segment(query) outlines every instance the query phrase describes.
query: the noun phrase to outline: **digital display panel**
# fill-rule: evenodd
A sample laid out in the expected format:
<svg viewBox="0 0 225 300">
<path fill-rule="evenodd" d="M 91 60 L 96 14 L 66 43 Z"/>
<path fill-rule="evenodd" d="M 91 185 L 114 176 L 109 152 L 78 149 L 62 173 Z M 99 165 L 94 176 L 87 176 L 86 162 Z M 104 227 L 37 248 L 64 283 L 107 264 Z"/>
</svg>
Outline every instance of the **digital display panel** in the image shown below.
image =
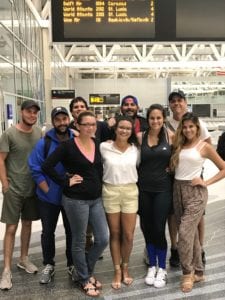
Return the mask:
<svg viewBox="0 0 225 300">
<path fill-rule="evenodd" d="M 89 97 L 89 105 L 120 105 L 120 94 L 90 94 Z"/>
<path fill-rule="evenodd" d="M 192 107 L 192 112 L 198 116 L 199 117 L 210 117 L 210 104 L 193 104 Z"/>
<path fill-rule="evenodd" d="M 130 41 L 128 42 L 137 41 L 225 41 L 225 0 L 103 0 L 51 0 L 52 12 L 52 38 L 53 42 L 81 42 Z"/>
</svg>

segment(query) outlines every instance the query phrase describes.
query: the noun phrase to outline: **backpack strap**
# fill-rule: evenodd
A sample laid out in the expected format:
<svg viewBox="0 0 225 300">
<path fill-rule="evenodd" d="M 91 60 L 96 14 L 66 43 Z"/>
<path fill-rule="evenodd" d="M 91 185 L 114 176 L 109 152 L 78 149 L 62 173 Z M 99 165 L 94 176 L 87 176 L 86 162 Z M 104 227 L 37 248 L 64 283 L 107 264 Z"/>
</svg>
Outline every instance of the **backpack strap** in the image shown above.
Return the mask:
<svg viewBox="0 0 225 300">
<path fill-rule="evenodd" d="M 48 154 L 51 144 L 52 139 L 47 135 L 45 135 L 44 140 L 44 159 L 46 159 L 48 155 Z"/>
<path fill-rule="evenodd" d="M 166 120 L 165 124 L 166 128 L 170 129 L 173 133 L 176 131 L 174 127 L 172 126 L 170 122 Z"/>
</svg>

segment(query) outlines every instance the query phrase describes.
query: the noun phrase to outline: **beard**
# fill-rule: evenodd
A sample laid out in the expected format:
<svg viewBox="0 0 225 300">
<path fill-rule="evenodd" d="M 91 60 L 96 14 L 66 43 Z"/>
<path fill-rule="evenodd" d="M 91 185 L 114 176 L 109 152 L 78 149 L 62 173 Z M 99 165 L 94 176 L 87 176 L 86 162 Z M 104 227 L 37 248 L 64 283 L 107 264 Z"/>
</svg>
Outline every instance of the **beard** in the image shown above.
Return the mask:
<svg viewBox="0 0 225 300">
<path fill-rule="evenodd" d="M 37 121 L 38 120 L 31 121 L 33 122 L 28 122 L 23 116 L 22 118 L 22 122 L 27 126 L 32 127 Z"/>
<path fill-rule="evenodd" d="M 62 136 L 67 134 L 68 132 L 68 130 L 69 126 L 59 126 L 61 127 L 57 128 L 55 126 L 55 130 L 58 135 L 62 135 Z M 58 128 L 63 127 L 65 129 L 63 131 Z"/>
<path fill-rule="evenodd" d="M 127 110 L 123 112 L 124 115 L 132 118 L 135 119 L 137 115 L 137 112 L 136 112 L 132 110 Z"/>
</svg>

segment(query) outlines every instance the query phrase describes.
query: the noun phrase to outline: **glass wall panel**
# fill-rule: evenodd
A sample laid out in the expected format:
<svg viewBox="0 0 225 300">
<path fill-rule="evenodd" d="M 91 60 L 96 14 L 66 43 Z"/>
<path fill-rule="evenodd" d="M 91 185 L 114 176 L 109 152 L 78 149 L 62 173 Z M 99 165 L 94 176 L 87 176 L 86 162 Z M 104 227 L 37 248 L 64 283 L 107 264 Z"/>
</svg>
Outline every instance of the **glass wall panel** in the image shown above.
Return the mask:
<svg viewBox="0 0 225 300">
<path fill-rule="evenodd" d="M 44 83 L 43 60 L 42 37 L 42 30 L 28 6 L 25 0 L 0 0 L 0 82 L 0 87 L 5 98 L 4 101 L 5 101 L 4 105 L 11 104 L 13 96 L 14 108 L 17 110 L 22 100 L 29 98 L 37 100 L 44 110 Z M 44 114 L 42 111 L 40 119 L 44 123 Z M 7 129 L 7 120 L 5 120 L 6 127 Z M 3 120 L 1 118 L 0 123 L 2 124 Z"/>
<path fill-rule="evenodd" d="M 15 93 L 15 88 L 14 71 L 14 66 L 6 61 L 0 57 L 0 76 L 1 80 L 0 81 L 0 85 L 3 90 L 8 92 Z"/>
<path fill-rule="evenodd" d="M 8 60 L 13 61 L 13 38 L 11 33 L 4 27 L 0 24 L 0 55 L 4 57 Z"/>
<path fill-rule="evenodd" d="M 1 0 L 0 3 L 0 20 L 11 20 L 12 18 L 11 11 L 12 9 L 12 5 L 10 1 L 8 0 Z"/>
<path fill-rule="evenodd" d="M 63 64 L 57 52 L 56 52 L 54 48 L 53 49 L 51 55 L 52 68 L 51 72 L 52 74 L 52 86 L 55 87 L 60 88 L 58 87 L 63 88 L 67 87 L 66 76 L 66 69 Z"/>
</svg>

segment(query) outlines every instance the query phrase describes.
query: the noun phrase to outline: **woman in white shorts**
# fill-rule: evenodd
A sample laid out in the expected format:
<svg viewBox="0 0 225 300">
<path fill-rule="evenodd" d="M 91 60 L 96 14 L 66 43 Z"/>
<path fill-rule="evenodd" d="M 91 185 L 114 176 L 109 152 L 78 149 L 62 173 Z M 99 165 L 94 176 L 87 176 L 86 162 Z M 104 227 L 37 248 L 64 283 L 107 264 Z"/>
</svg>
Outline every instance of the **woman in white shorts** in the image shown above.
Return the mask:
<svg viewBox="0 0 225 300">
<path fill-rule="evenodd" d="M 133 121 L 129 116 L 121 116 L 116 120 L 115 129 L 115 135 L 113 141 L 101 143 L 100 150 L 103 160 L 103 191 L 102 195 L 103 199 L 103 204 L 105 209 L 110 232 L 110 249 L 114 267 L 114 277 L 112 283 L 112 287 L 115 289 L 120 289 L 122 281 L 126 285 L 132 284 L 133 280 L 128 271 L 128 265 L 129 259 L 132 249 L 134 232 L 136 221 L 136 216 L 138 208 L 138 189 L 136 184 L 137 182 L 137 166 L 139 155 Z"/>
</svg>

